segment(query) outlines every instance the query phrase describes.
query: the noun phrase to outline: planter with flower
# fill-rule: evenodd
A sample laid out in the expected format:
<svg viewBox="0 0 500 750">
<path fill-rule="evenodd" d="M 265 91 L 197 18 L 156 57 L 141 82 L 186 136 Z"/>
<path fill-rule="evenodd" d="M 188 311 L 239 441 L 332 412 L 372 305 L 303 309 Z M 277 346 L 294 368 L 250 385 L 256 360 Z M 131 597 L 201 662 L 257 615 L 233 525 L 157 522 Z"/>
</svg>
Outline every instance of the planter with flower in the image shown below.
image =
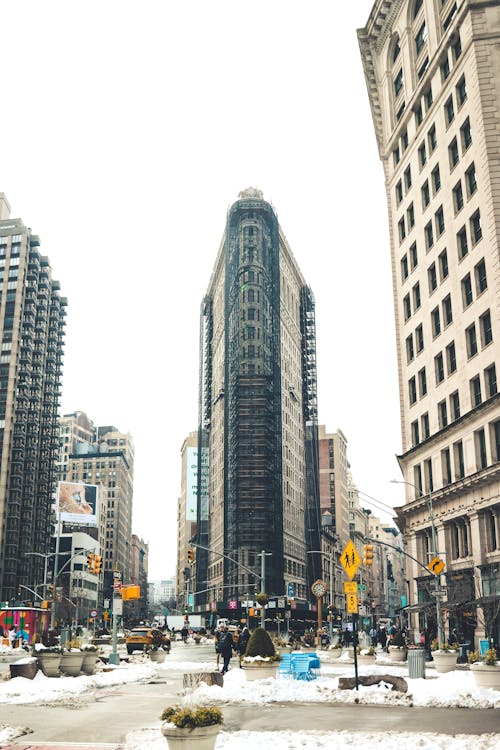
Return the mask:
<svg viewBox="0 0 500 750">
<path fill-rule="evenodd" d="M 368 648 L 361 649 L 360 650 L 358 646 L 357 659 L 358 664 L 363 665 L 371 665 L 375 664 L 376 660 L 375 648 L 372 645 Z"/>
<path fill-rule="evenodd" d="M 223 722 L 223 716 L 221 710 L 215 707 L 185 707 L 174 705 L 166 708 L 161 715 L 162 724 L 161 731 L 167 741 L 170 750 L 214 750 L 218 733 Z"/>
<path fill-rule="evenodd" d="M 440 648 L 437 640 L 433 640 L 431 643 L 431 652 L 436 672 L 441 673 L 446 673 L 454 670 L 457 664 L 458 652 L 458 646 L 454 644 L 443 643 Z"/>
<path fill-rule="evenodd" d="M 245 672 L 246 680 L 252 680 L 263 679 L 269 677 L 275 677 L 279 666 L 280 657 L 276 652 L 272 641 L 267 631 L 259 627 L 254 630 L 250 638 L 244 655 L 241 661 L 241 666 Z"/>
<path fill-rule="evenodd" d="M 469 654 L 468 659 L 477 687 L 482 688 L 490 688 L 500 691 L 500 663 L 495 648 L 489 648 L 482 657 L 480 652 L 476 651 Z"/>
<path fill-rule="evenodd" d="M 59 667 L 61 672 L 65 675 L 75 677 L 79 676 L 81 672 L 84 658 L 84 654 L 80 647 L 80 641 L 74 640 L 68 640 L 63 651 Z"/>
</svg>

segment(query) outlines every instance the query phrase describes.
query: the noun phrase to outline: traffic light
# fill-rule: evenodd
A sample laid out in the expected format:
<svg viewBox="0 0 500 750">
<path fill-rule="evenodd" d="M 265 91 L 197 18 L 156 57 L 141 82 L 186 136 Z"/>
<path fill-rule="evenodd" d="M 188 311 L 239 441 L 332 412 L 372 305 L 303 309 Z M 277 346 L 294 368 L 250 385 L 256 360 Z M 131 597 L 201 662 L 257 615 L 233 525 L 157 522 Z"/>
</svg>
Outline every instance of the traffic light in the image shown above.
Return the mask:
<svg viewBox="0 0 500 750">
<path fill-rule="evenodd" d="M 93 572 L 94 568 L 94 554 L 92 553 L 88 553 L 87 558 L 87 569 L 92 572 Z"/>
<path fill-rule="evenodd" d="M 195 549 L 193 548 L 189 548 L 187 554 L 187 558 L 190 565 L 194 564 L 195 560 Z"/>
<path fill-rule="evenodd" d="M 363 564 L 366 566 L 373 566 L 373 544 L 364 544 L 363 553 Z"/>
<path fill-rule="evenodd" d="M 96 554 L 94 557 L 93 568 L 93 572 L 98 575 L 101 572 L 102 568 L 102 558 L 101 556 Z"/>
</svg>

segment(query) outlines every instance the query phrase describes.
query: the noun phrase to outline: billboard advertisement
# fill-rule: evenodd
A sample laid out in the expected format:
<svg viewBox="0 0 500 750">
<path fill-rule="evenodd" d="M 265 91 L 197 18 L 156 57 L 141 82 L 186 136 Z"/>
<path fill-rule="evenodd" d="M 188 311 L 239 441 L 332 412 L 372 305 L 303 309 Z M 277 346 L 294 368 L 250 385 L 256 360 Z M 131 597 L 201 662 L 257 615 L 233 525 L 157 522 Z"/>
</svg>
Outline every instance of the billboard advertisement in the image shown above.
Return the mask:
<svg viewBox="0 0 500 750">
<path fill-rule="evenodd" d="M 98 505 L 98 486 L 71 482 L 62 481 L 58 483 L 56 503 L 56 511 L 58 516 L 61 521 L 68 523 L 92 525 L 97 525 Z"/>
<path fill-rule="evenodd" d="M 197 448 L 187 447 L 186 484 L 186 521 L 191 521 L 196 522 L 197 518 L 197 496 L 198 474 L 198 452 Z"/>
</svg>

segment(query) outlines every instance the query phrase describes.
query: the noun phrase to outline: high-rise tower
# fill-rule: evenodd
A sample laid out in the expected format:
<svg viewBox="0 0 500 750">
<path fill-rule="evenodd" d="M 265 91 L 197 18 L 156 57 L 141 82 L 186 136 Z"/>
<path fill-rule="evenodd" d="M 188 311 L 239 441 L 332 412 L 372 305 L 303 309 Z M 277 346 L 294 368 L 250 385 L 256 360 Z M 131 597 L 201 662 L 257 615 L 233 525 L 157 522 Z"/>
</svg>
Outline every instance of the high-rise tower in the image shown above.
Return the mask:
<svg viewBox="0 0 500 750">
<path fill-rule="evenodd" d="M 66 299 L 59 295 L 59 283 L 53 280 L 48 258 L 40 254 L 38 237 L 18 219 L 9 219 L 10 209 L 4 194 L 0 192 L 0 330 L 2 337 L 0 364 L 0 589 L 2 600 L 34 598 L 25 588 L 44 583 L 45 558 L 50 548 L 51 526 L 51 511 L 56 481 L 55 464 L 58 446 L 58 406 L 64 333 Z"/>
<path fill-rule="evenodd" d="M 500 16 L 497 2 L 474 0 L 376 0 L 366 26 L 358 34 L 380 157 L 383 163 L 389 213 L 399 375 L 403 453 L 399 458 L 406 489 L 406 503 L 398 514 L 410 554 L 426 565 L 436 556 L 445 563 L 440 592 L 434 591 L 434 577 L 413 561 L 410 566 L 411 604 L 420 612 L 420 628 L 427 614 L 429 627 L 439 630 L 439 609 L 434 602 L 444 596 L 443 606 L 449 614 L 449 627 L 457 627 L 466 641 L 486 633 L 497 641 L 500 631 L 497 601 L 500 588 L 500 403 L 497 382 L 499 364 L 500 115 Z"/>
<path fill-rule="evenodd" d="M 228 212 L 226 229 L 201 311 L 197 542 L 203 546 L 197 549 L 196 578 L 198 591 L 208 590 L 195 601 L 244 597 L 265 587 L 266 594 L 284 595 L 288 583 L 293 583 L 296 598 L 309 599 L 309 584 L 321 575 L 321 559 L 306 552 L 320 549 L 315 330 L 314 300 L 280 228 L 274 210 L 258 190 L 247 189 Z M 272 553 L 265 561 L 265 582 L 261 582 L 261 552 Z"/>
</svg>

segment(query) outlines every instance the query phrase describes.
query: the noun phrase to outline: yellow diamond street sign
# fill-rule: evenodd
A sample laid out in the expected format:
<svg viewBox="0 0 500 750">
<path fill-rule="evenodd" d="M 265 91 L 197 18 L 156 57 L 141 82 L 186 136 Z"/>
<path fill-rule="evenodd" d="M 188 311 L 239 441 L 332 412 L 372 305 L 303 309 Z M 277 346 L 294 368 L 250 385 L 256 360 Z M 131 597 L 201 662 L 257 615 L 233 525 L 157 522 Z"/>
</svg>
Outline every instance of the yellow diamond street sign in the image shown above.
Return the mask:
<svg viewBox="0 0 500 750">
<path fill-rule="evenodd" d="M 340 561 L 346 573 L 351 580 L 353 578 L 360 564 L 361 559 L 352 541 L 350 539 L 340 557 Z"/>
<path fill-rule="evenodd" d="M 445 563 L 437 556 L 433 558 L 429 564 L 429 568 L 435 575 L 439 575 L 445 567 Z"/>
</svg>

